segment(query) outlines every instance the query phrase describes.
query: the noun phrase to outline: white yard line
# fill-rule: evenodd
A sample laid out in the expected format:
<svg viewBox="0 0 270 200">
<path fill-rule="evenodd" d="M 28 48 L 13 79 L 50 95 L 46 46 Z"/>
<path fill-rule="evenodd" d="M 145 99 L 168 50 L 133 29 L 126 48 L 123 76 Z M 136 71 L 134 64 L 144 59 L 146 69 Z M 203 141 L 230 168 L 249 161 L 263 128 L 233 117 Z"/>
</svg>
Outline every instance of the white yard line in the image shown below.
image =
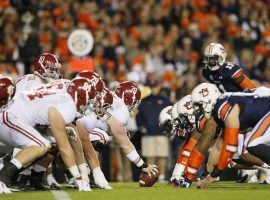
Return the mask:
<svg viewBox="0 0 270 200">
<path fill-rule="evenodd" d="M 68 194 L 68 193 L 61 190 L 51 190 L 51 193 L 54 195 L 55 199 L 56 200 L 71 200 L 71 199 Z"/>
</svg>

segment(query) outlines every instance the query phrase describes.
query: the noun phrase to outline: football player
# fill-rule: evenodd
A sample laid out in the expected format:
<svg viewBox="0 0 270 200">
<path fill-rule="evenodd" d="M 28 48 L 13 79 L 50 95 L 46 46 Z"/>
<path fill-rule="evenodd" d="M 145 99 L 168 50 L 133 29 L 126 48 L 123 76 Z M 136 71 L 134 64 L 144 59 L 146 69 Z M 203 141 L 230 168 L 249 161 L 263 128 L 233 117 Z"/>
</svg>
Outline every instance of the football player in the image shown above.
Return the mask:
<svg viewBox="0 0 270 200">
<path fill-rule="evenodd" d="M 46 154 L 50 148 L 50 144 L 48 140 L 43 137 L 36 131 L 31 128 L 33 127 L 26 127 L 26 129 L 21 129 L 21 124 L 17 117 L 11 113 L 6 112 L 10 106 L 14 105 L 14 101 L 13 97 L 15 96 L 16 88 L 10 78 L 6 77 L 0 77 L 0 93 L 1 99 L 0 103 L 1 109 L 1 113 L 2 117 L 0 122 L 2 130 L 1 129 L 0 140 L 6 144 L 15 147 L 19 147 L 23 150 L 18 154 L 6 165 L 5 164 L 0 172 L 0 193 L 11 193 L 11 191 L 7 188 L 5 184 L 9 186 L 11 185 L 11 179 L 15 172 L 19 170 L 24 165 L 26 165 L 30 162 Z M 12 130 L 13 128 L 14 132 Z"/>
<path fill-rule="evenodd" d="M 174 169 L 168 185 L 174 186 L 178 186 L 184 179 L 183 175 L 184 171 L 186 171 L 189 158 L 191 152 L 197 143 L 200 136 L 200 134 L 195 128 L 195 117 L 193 111 L 193 105 L 191 99 L 191 95 L 187 95 L 179 100 L 178 102 L 173 105 L 172 110 L 170 115 L 166 117 L 165 112 L 160 112 L 160 123 L 161 127 L 169 122 L 169 116 L 171 119 L 171 126 L 173 130 L 173 134 L 185 138 L 185 142 L 182 145 L 179 151 L 178 155 L 178 159 Z M 162 111 L 166 111 L 167 107 Z"/>
<path fill-rule="evenodd" d="M 132 162 L 143 171 L 151 175 L 157 173 L 157 167 L 153 165 L 147 165 L 142 159 L 137 152 L 135 148 L 129 139 L 127 135 L 125 126 L 129 118 L 129 113 L 133 111 L 136 107 L 140 101 L 140 90 L 133 82 L 127 81 L 119 84 L 114 93 L 107 92 L 108 95 L 101 95 L 101 100 L 103 100 L 101 106 L 104 105 L 104 109 L 102 109 L 98 106 L 94 113 L 92 113 L 78 120 L 76 124 L 83 144 L 86 152 L 91 152 L 90 150 L 86 150 L 91 148 L 89 145 L 88 134 L 92 132 L 94 128 L 99 128 L 103 130 L 112 134 L 123 150 L 129 160 Z M 99 162 L 95 164 L 99 167 Z M 102 99 L 106 97 L 106 99 Z"/>
<path fill-rule="evenodd" d="M 211 83 L 215 84 L 221 92 L 236 92 L 243 91 L 247 89 L 254 89 L 255 85 L 252 82 L 244 73 L 241 67 L 235 63 L 227 62 L 226 61 L 227 54 L 225 48 L 221 44 L 217 43 L 211 43 L 205 48 L 203 62 L 205 65 L 202 72 L 203 76 Z"/>
<path fill-rule="evenodd" d="M 25 75 L 16 81 L 16 89 L 17 93 L 21 91 L 27 91 L 39 86 L 61 78 L 62 77 L 61 73 L 60 75 L 61 65 L 55 55 L 54 55 L 50 53 L 43 53 L 37 57 L 34 63 L 34 73 Z"/>
<path fill-rule="evenodd" d="M 204 55 L 204 59 L 203 61 L 205 65 L 202 72 L 203 76 L 211 83 L 215 84 L 219 89 L 222 93 L 225 92 L 236 92 L 243 91 L 248 89 L 251 90 L 255 88 L 255 86 L 252 82 L 244 73 L 241 67 L 237 63 L 226 62 L 227 53 L 225 49 L 221 44 L 217 43 L 211 43 L 205 48 Z M 253 174 L 255 174 L 256 170 L 242 170 L 242 173 L 250 173 L 253 171 Z M 244 181 L 243 177 L 240 181 Z"/>
<path fill-rule="evenodd" d="M 61 65 L 55 55 L 48 53 L 43 53 L 37 57 L 34 62 L 34 74 L 28 74 L 23 76 L 15 82 L 16 86 L 16 95 L 23 91 L 28 91 L 33 89 L 42 85 L 58 79 L 62 77 L 60 73 Z M 32 188 L 42 190 L 46 189 L 41 180 L 43 175 L 46 170 L 47 169 L 43 167 L 35 164 L 34 163 L 32 172 L 32 176 L 28 177 L 31 173 L 30 169 L 28 168 L 21 172 L 19 176 L 19 180 L 23 182 L 18 182 L 22 187 L 20 188 L 26 188 L 22 186 L 29 179 Z M 13 152 L 13 157 L 21 150 L 16 147 Z M 47 155 L 48 162 L 50 162 L 51 156 Z M 54 188 L 57 189 L 57 187 Z"/>
<path fill-rule="evenodd" d="M 44 125 L 50 125 L 54 137 L 58 146 L 59 151 L 68 169 L 75 179 L 79 189 L 79 191 L 91 191 L 89 184 L 88 182 L 82 179 L 81 174 L 76 164 L 74 155 L 67 137 L 65 125 L 70 123 L 77 117 L 84 114 L 94 102 L 95 95 L 95 91 L 88 79 L 82 78 L 76 78 L 71 81 L 67 88 L 67 92 L 60 92 L 56 90 L 48 89 L 24 92 L 22 92 L 14 99 L 14 103 L 5 111 L 2 113 L 3 117 L 2 122 L 2 135 L 8 137 L 7 142 L 18 142 L 12 145 L 18 147 L 22 146 L 26 143 L 34 142 L 40 146 L 48 148 L 48 144 L 39 139 L 40 135 L 33 127 L 37 124 Z M 23 153 L 21 152 L 16 155 L 23 157 L 22 161 L 14 163 L 10 162 L 4 166 L 0 173 L 0 177 L 3 183 L 10 184 L 13 176 L 19 169 L 35 160 L 41 153 L 37 151 Z M 10 138 L 11 135 L 25 136 L 22 138 Z"/>
<path fill-rule="evenodd" d="M 206 177 L 201 185 L 203 187 L 214 181 L 227 166 L 233 155 L 236 152 L 238 143 L 238 135 L 239 131 L 245 131 L 249 128 L 253 128 L 245 145 L 246 150 L 251 154 L 257 157 L 268 164 L 270 159 L 267 153 L 270 149 L 267 145 L 269 142 L 268 129 L 269 123 L 268 118 L 270 106 L 269 101 L 269 94 L 259 93 L 260 87 L 253 93 L 226 93 L 222 95 L 216 86 L 212 84 L 204 83 L 195 88 L 192 93 L 192 97 L 196 118 L 196 122 L 199 126 L 202 134 L 198 143 L 192 152 L 189 162 L 184 187 L 190 185 L 191 177 L 196 175 L 198 169 L 201 164 L 214 136 L 213 128 L 219 126 L 224 128 L 224 140 L 219 158 L 217 164 L 209 176 Z"/>
</svg>

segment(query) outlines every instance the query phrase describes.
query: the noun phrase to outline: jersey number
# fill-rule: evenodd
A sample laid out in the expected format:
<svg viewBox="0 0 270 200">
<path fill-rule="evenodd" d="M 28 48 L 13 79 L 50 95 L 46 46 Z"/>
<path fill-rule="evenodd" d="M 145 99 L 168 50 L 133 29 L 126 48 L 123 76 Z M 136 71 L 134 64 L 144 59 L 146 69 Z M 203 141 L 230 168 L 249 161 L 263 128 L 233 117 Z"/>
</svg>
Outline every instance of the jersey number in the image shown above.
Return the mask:
<svg viewBox="0 0 270 200">
<path fill-rule="evenodd" d="M 224 66 L 230 70 L 234 67 L 234 64 L 232 63 L 228 63 L 226 64 L 228 65 Z"/>
<path fill-rule="evenodd" d="M 28 97 L 31 101 L 37 98 L 44 98 L 42 97 L 46 96 L 54 94 L 57 94 L 55 93 L 56 92 L 46 91 L 44 92 L 40 93 L 42 92 L 37 92 L 30 94 L 27 95 Z"/>
</svg>

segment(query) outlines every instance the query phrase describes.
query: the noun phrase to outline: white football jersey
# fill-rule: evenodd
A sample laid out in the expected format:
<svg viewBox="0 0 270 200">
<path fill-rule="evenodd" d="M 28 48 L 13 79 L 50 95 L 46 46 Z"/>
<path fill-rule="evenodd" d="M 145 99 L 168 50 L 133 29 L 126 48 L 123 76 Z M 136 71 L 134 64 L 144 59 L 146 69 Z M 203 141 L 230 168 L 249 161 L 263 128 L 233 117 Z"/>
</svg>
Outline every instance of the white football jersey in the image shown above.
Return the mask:
<svg viewBox="0 0 270 200">
<path fill-rule="evenodd" d="M 57 92 L 57 90 L 34 90 L 32 91 L 26 91 L 20 92 L 20 95 L 17 95 L 14 99 L 14 103 L 9 107 L 7 111 L 13 113 L 17 117 L 21 119 L 31 126 L 40 125 L 49 125 L 48 109 L 53 106 L 58 109 L 64 120 L 66 124 L 71 123 L 79 114 L 77 112 L 76 105 L 72 98 L 68 93 L 64 92 Z"/>
<path fill-rule="evenodd" d="M 92 141 L 97 141 L 104 140 L 106 143 L 112 140 L 112 137 L 111 136 L 107 136 L 109 135 L 104 131 L 100 129 L 96 128 L 94 128 L 92 132 L 89 135 L 89 140 Z"/>
<path fill-rule="evenodd" d="M 121 98 L 119 98 L 114 92 L 113 97 L 113 103 L 112 107 L 107 110 L 108 112 L 109 113 L 119 121 L 122 125 L 126 126 L 128 122 L 129 118 L 129 112 L 127 107 Z M 104 131 L 108 132 L 110 130 L 106 121 L 98 120 L 96 114 L 92 112 L 78 120 L 82 123 L 83 123 L 88 132 L 92 132 L 94 128 L 98 128 Z"/>
<path fill-rule="evenodd" d="M 42 79 L 37 75 L 35 74 L 28 74 L 23 76 L 15 82 L 16 88 L 16 93 L 15 95 L 19 94 L 19 92 L 23 91 L 27 91 L 33 89 L 33 88 L 41 86 L 43 83 Z"/>
</svg>

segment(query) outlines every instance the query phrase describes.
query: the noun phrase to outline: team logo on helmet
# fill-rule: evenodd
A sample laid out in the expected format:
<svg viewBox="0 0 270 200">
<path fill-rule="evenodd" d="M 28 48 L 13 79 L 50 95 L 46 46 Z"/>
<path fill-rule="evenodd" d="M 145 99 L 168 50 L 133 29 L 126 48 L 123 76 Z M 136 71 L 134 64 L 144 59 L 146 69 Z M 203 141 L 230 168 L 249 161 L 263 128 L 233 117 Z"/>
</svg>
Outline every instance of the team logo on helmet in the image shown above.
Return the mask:
<svg viewBox="0 0 270 200">
<path fill-rule="evenodd" d="M 40 63 L 42 65 L 45 59 L 45 56 L 40 56 L 39 61 L 38 59 L 38 63 Z"/>
<path fill-rule="evenodd" d="M 14 93 L 15 87 L 12 85 L 10 85 L 7 89 L 7 93 L 10 95 L 12 95 Z"/>
<path fill-rule="evenodd" d="M 208 88 L 203 88 L 199 93 L 204 97 L 208 96 L 209 93 Z"/>
<path fill-rule="evenodd" d="M 90 81 L 91 85 L 95 87 L 97 84 L 99 80 L 100 79 L 94 76 L 90 79 L 89 78 L 89 83 Z"/>
<path fill-rule="evenodd" d="M 165 112 L 169 115 L 172 115 L 172 109 L 169 109 Z"/>
<path fill-rule="evenodd" d="M 136 99 L 136 94 L 138 89 L 134 86 L 132 86 L 131 91 L 133 93 L 132 100 L 135 101 Z"/>
<path fill-rule="evenodd" d="M 83 89 L 88 92 L 91 91 L 91 85 L 87 82 L 85 82 L 83 86 Z"/>
<path fill-rule="evenodd" d="M 191 101 L 187 101 L 183 106 L 188 110 L 192 109 L 193 107 Z"/>
</svg>

